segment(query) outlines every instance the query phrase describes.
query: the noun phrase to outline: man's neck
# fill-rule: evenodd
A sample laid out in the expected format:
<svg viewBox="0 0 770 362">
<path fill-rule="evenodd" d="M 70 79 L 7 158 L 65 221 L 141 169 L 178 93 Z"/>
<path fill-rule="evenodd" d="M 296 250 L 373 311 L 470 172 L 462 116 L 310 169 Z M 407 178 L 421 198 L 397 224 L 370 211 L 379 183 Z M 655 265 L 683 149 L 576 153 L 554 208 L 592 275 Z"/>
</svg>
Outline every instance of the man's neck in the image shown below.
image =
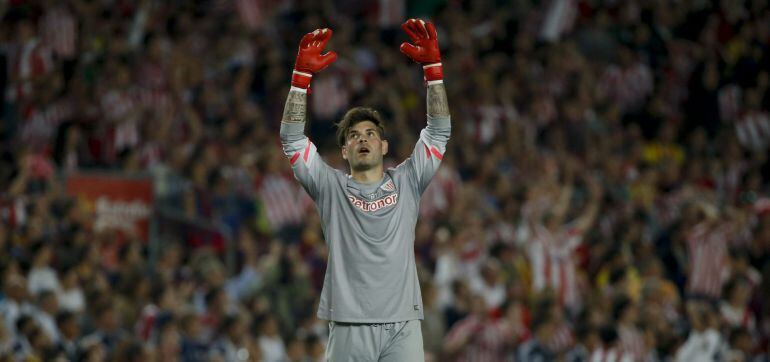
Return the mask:
<svg viewBox="0 0 770 362">
<path fill-rule="evenodd" d="M 384 174 L 383 167 L 382 166 L 378 167 L 365 170 L 359 171 L 351 170 L 351 176 L 356 182 L 367 184 L 376 182 L 382 180 Z"/>
</svg>

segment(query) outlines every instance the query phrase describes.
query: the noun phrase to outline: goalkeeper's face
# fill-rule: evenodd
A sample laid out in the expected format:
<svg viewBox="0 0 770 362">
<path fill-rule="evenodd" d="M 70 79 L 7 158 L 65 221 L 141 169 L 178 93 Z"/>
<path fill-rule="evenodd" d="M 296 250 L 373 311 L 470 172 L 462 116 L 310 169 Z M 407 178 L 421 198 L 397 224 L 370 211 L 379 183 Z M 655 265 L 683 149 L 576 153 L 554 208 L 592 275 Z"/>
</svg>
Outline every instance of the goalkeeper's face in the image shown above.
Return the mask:
<svg viewBox="0 0 770 362">
<path fill-rule="evenodd" d="M 342 157 L 347 160 L 352 170 L 357 171 L 364 171 L 382 166 L 383 162 L 383 156 L 388 152 L 388 142 L 382 139 L 377 127 L 372 121 L 361 121 L 349 128 L 345 136 L 345 143 L 342 147 Z"/>
</svg>

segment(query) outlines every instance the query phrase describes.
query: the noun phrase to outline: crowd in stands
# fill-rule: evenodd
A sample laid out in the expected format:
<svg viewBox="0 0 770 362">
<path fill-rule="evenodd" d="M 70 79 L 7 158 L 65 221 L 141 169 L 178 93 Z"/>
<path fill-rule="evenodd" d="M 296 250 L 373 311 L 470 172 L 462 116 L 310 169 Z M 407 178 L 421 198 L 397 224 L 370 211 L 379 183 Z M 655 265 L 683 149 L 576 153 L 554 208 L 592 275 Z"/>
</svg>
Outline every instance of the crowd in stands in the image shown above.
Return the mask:
<svg viewBox="0 0 770 362">
<path fill-rule="evenodd" d="M 252 0 L 5 0 L 0 7 L 0 361 L 323 361 L 328 324 L 314 316 L 328 258 L 320 221 L 310 199 L 295 180 L 279 145 L 278 130 L 299 39 L 314 28 L 329 27 L 335 31 L 329 46 L 341 58 L 314 79 L 308 106 L 308 133 L 329 165 L 347 169 L 334 138 L 334 124 L 348 108 L 362 104 L 379 109 L 386 117 L 387 165 L 396 165 L 409 155 L 426 118 L 422 71 L 397 51 L 406 38 L 398 26 L 409 17 L 432 19 L 438 31 L 454 131 L 442 165 L 422 199 L 414 246 L 425 307 L 423 337 L 427 361 L 769 361 L 770 321 L 770 4 L 765 0 L 491 0 L 374 1 Z M 195 232 L 160 239 L 154 252 L 145 238 L 93 227 L 93 215 L 65 191 L 67 176 L 95 171 L 121 175 L 151 175 L 158 186 L 157 204 L 189 220 L 206 220 L 224 227 L 234 259 L 228 266 L 220 241 L 195 239 Z"/>
</svg>

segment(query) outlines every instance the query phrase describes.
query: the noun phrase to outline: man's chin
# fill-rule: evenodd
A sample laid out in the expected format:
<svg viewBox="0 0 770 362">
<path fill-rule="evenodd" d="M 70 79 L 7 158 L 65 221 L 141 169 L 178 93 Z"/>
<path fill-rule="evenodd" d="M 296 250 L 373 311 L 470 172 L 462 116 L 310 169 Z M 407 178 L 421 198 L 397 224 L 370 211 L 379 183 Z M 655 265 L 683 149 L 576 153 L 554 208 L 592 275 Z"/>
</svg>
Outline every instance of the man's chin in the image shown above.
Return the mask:
<svg viewBox="0 0 770 362">
<path fill-rule="evenodd" d="M 373 161 L 360 161 L 355 164 L 351 164 L 351 169 L 355 171 L 360 172 L 367 171 L 376 168 L 379 164 Z"/>
</svg>

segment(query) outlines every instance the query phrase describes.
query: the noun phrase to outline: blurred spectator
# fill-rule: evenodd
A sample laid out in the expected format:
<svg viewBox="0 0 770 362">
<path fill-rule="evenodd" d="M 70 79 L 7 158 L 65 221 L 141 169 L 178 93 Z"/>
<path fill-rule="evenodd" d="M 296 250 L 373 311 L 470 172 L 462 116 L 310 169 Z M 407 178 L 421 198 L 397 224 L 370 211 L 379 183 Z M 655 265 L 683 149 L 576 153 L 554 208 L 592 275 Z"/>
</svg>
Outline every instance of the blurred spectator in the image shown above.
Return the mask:
<svg viewBox="0 0 770 362">
<path fill-rule="evenodd" d="M 184 345 L 180 336 L 180 332 L 178 326 L 178 322 L 172 319 L 160 324 L 157 328 L 158 332 L 156 345 L 154 347 L 157 358 L 161 360 L 174 360 L 181 359 L 183 355 L 182 353 Z"/>
<path fill-rule="evenodd" d="M 240 317 L 236 315 L 229 315 L 224 318 L 220 324 L 220 330 L 216 339 L 215 346 L 216 352 L 213 353 L 225 361 L 234 361 L 247 360 L 255 357 L 251 355 L 254 349 L 249 345 L 247 331 L 248 323 Z"/>
<path fill-rule="evenodd" d="M 721 336 L 719 332 L 716 328 L 718 319 L 712 307 L 706 302 L 695 300 L 688 302 L 687 307 L 688 319 L 691 325 L 691 330 L 687 339 L 677 352 L 676 357 L 676 361 L 711 360 L 717 358 L 717 354 L 723 353 L 726 346 L 725 340 Z"/>
<path fill-rule="evenodd" d="M 513 340 L 513 331 L 508 321 L 504 319 L 491 319 L 489 315 L 489 306 L 483 296 L 475 295 L 471 299 L 471 311 L 469 315 L 455 324 L 449 331 L 444 342 L 443 349 L 447 356 L 456 361 L 502 360 L 507 347 Z"/>
<path fill-rule="evenodd" d="M 196 361 L 204 361 L 209 357 L 210 347 L 204 339 L 204 330 L 199 316 L 190 311 L 183 315 L 180 321 L 181 341 L 181 355 L 183 360 Z M 167 338 L 174 338 L 172 335 Z M 167 333 L 174 333 L 170 331 Z"/>
<path fill-rule="evenodd" d="M 62 288 L 58 295 L 59 299 L 58 303 L 61 309 L 73 312 L 82 312 L 85 307 L 85 297 L 81 285 L 77 271 L 73 266 L 68 268 L 62 268 Z"/>
<path fill-rule="evenodd" d="M 613 319 L 617 321 L 617 330 L 620 340 L 619 344 L 620 350 L 624 351 L 635 360 L 645 360 L 648 352 L 643 333 L 637 326 L 638 320 L 638 307 L 629 298 L 621 298 L 615 302 L 613 308 Z"/>
<path fill-rule="evenodd" d="M 262 356 L 265 361 L 277 362 L 286 359 L 286 347 L 279 334 L 277 322 L 274 316 L 267 315 L 262 317 L 256 321 L 256 325 L 258 332 L 258 337 L 257 342 L 261 351 L 260 355 Z"/>
<path fill-rule="evenodd" d="M 69 360 L 75 360 L 80 354 L 80 349 L 78 345 L 78 339 L 80 336 L 80 327 L 76 315 L 68 311 L 62 311 L 56 315 L 56 326 L 58 331 L 60 331 L 60 337 L 58 340 L 57 349 Z"/>
<path fill-rule="evenodd" d="M 756 319 L 749 305 L 751 293 L 751 287 L 748 281 L 739 277 L 728 282 L 724 289 L 724 295 L 723 300 L 720 305 L 720 311 L 721 317 L 724 321 L 725 327 L 730 328 L 744 328 L 750 331 L 756 330 Z"/>
<path fill-rule="evenodd" d="M 516 355 L 516 360 L 529 361 L 548 361 L 555 359 L 555 352 L 546 344 L 553 336 L 555 329 L 555 324 L 552 317 L 549 313 L 545 312 L 535 316 L 532 321 L 532 335 L 530 339 L 519 346 Z"/>
<path fill-rule="evenodd" d="M 582 328 L 578 328 L 576 332 L 576 337 L 577 343 L 565 356 L 565 360 L 571 362 L 575 362 L 588 361 L 591 356 L 591 352 L 600 348 L 601 344 L 601 340 L 598 331 L 592 327 L 584 327 Z"/>
<path fill-rule="evenodd" d="M 33 256 L 32 265 L 28 277 L 28 291 L 34 296 L 36 296 L 45 290 L 54 292 L 58 292 L 61 288 L 56 271 L 51 267 L 52 255 L 53 250 L 51 246 L 45 243 L 41 243 L 32 249 Z"/>
<path fill-rule="evenodd" d="M 600 361 L 609 360 L 623 362 L 635 361 L 632 355 L 625 352 L 620 346 L 620 341 L 618 337 L 618 333 L 611 327 L 606 327 L 600 331 L 602 345 L 593 350 L 589 361 Z"/>
<path fill-rule="evenodd" d="M 107 300 L 101 305 L 97 305 L 94 315 L 95 319 L 94 324 L 94 332 L 82 338 L 86 344 L 96 343 L 101 345 L 106 353 L 109 354 L 128 338 L 128 335 L 121 326 L 120 321 L 114 306 Z"/>
<path fill-rule="evenodd" d="M 59 343 L 60 337 L 60 333 L 55 318 L 59 309 L 58 302 L 55 293 L 49 290 L 43 290 L 37 297 L 37 305 L 34 314 L 36 318 L 36 322 L 51 341 L 51 342 L 55 344 Z"/>
</svg>

